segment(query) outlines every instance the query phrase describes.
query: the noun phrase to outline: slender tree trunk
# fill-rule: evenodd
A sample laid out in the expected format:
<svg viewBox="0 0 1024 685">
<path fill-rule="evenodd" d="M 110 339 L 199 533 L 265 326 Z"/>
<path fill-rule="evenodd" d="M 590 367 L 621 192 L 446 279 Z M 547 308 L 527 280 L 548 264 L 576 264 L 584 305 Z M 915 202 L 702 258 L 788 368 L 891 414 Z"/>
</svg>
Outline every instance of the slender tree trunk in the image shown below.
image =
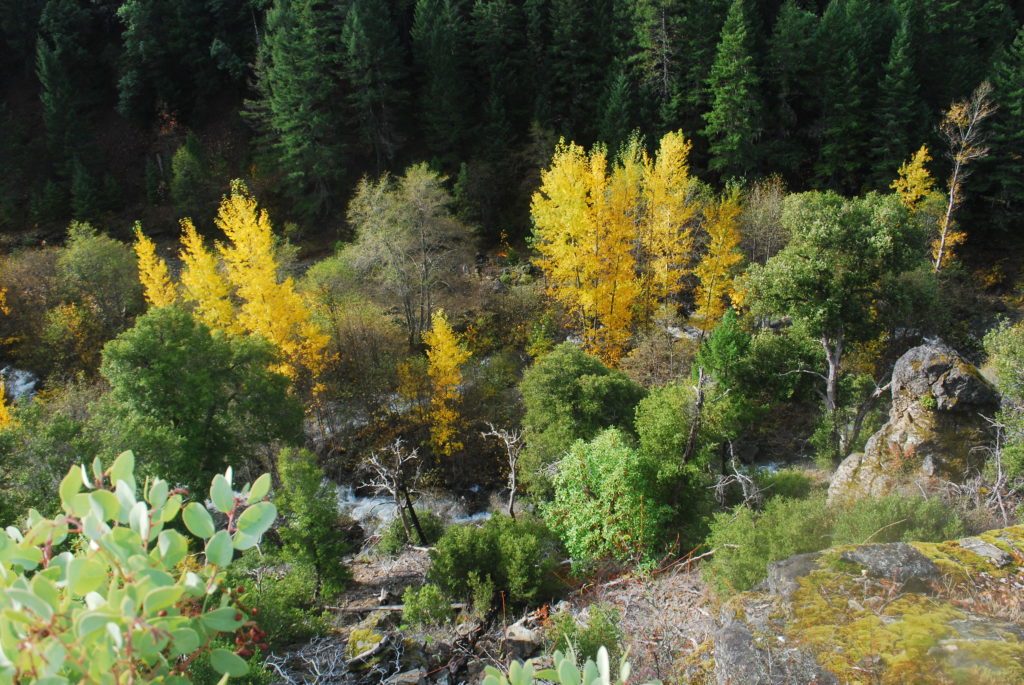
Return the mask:
<svg viewBox="0 0 1024 685">
<path fill-rule="evenodd" d="M 421 545 L 425 547 L 429 544 L 423 531 L 417 515 L 415 512 L 408 490 L 403 486 L 402 488 L 404 495 L 406 507 L 414 527 L 418 535 Z"/>
<path fill-rule="evenodd" d="M 509 495 L 507 509 L 508 514 L 514 521 L 516 518 L 514 510 L 514 505 L 517 492 L 517 482 L 516 463 L 510 464 L 509 485 L 510 490 Z"/>
<path fill-rule="evenodd" d="M 698 373 L 698 380 L 696 388 L 696 395 L 688 440 L 682 458 L 682 463 L 685 464 L 692 458 L 696 448 L 696 444 L 702 418 L 702 412 L 705 399 L 704 388 L 706 381 L 706 376 L 703 367 L 700 367 Z"/>
<path fill-rule="evenodd" d="M 822 336 L 821 343 L 825 352 L 828 369 L 826 380 L 826 386 L 824 398 L 826 412 L 832 424 L 830 434 L 834 459 L 838 460 L 843 456 L 838 421 L 838 411 L 839 407 L 838 394 L 838 385 L 843 343 L 843 337 L 841 332 L 830 339 L 829 335 Z"/>
</svg>

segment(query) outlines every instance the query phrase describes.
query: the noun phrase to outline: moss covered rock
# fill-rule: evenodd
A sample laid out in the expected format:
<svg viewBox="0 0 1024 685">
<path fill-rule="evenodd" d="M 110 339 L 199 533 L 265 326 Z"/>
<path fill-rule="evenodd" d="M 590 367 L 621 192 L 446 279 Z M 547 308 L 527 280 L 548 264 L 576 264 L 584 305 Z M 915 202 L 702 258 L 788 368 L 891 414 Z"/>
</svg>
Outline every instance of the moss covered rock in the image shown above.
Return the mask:
<svg viewBox="0 0 1024 685">
<path fill-rule="evenodd" d="M 841 547 L 772 565 L 768 578 L 776 579 L 728 601 L 715 640 L 717 683 L 1024 683 L 1024 559 L 1024 527 L 1017 526 L 958 541 L 929 544 L 892 543 Z"/>
<path fill-rule="evenodd" d="M 829 488 L 829 503 L 841 502 L 902 492 L 919 494 L 936 490 L 946 481 L 961 482 L 982 467 L 985 453 L 978 448 L 990 443 L 990 426 L 980 415 L 993 415 L 998 408 L 998 394 L 973 366 L 952 349 L 940 344 L 926 344 L 911 349 L 896 362 L 892 378 L 892 405 L 887 423 L 867 441 L 864 452 L 850 455 L 840 465 Z"/>
</svg>

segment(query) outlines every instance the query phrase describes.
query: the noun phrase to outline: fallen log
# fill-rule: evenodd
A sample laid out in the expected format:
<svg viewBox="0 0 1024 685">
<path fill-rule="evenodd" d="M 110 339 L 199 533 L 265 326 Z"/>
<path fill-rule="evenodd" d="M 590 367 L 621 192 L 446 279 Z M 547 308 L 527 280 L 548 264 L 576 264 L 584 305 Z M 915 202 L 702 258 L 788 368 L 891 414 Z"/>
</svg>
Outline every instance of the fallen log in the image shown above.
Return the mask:
<svg viewBox="0 0 1024 685">
<path fill-rule="evenodd" d="M 338 607 L 340 606 L 325 606 L 324 608 L 328 610 L 344 613 L 369 613 L 375 611 L 404 611 L 405 606 L 403 605 L 369 605 Z M 453 603 L 449 606 L 453 611 L 465 609 L 468 605 L 465 603 Z"/>
</svg>

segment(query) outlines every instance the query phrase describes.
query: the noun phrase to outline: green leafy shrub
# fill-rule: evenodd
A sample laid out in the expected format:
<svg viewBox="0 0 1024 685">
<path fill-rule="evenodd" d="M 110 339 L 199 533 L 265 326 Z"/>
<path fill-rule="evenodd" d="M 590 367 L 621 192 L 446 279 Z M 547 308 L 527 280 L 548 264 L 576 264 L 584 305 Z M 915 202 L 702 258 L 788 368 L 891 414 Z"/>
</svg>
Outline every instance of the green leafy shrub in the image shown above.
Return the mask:
<svg viewBox="0 0 1024 685">
<path fill-rule="evenodd" d="M 793 499 L 803 499 L 809 497 L 814 483 L 807 474 L 798 469 L 783 469 L 772 472 L 763 472 L 757 475 L 757 483 L 767 498 L 783 497 Z"/>
<path fill-rule="evenodd" d="M 349 570 L 341 562 L 343 556 L 348 553 L 349 548 L 340 531 L 340 518 L 336 507 L 333 487 L 326 481 L 313 453 L 308 450 L 286 448 L 278 455 L 278 465 L 281 481 L 279 501 L 285 524 L 280 530 L 285 555 L 309 566 L 315 573 L 314 597 L 330 596 L 343 590 L 350 578 Z"/>
<path fill-rule="evenodd" d="M 437 585 L 432 583 L 428 583 L 417 589 L 411 586 L 406 588 L 403 594 L 402 601 L 404 605 L 403 622 L 414 627 L 420 627 L 448 623 L 452 618 L 451 604 Z"/>
<path fill-rule="evenodd" d="M 611 428 L 602 432 L 590 442 L 576 441 L 563 459 L 554 480 L 555 500 L 543 508 L 544 517 L 551 529 L 559 531 L 573 560 L 583 565 L 607 558 L 625 561 L 638 561 L 656 554 L 672 510 L 664 502 L 665 494 L 659 486 L 656 462 L 641 457 L 637 450 L 629 445 L 621 431 Z"/>
<path fill-rule="evenodd" d="M 227 527 L 218 531 L 210 512 L 197 501 L 182 507 L 183 497 L 160 478 L 148 480 L 141 489 L 136 485 L 133 453 L 125 452 L 106 470 L 97 458 L 90 469 L 73 465 L 58 487 L 63 513 L 52 520 L 30 511 L 24 529 L 8 528 L 0 538 L 0 574 L 4 588 L 0 602 L 0 682 L 146 682 L 187 683 L 188 665 L 206 653 L 215 672 L 236 677 L 246 675 L 248 646 L 234 650 L 212 645 L 219 636 L 253 625 L 233 591 L 219 592 L 235 553 L 255 547 L 276 518 L 276 507 L 265 499 L 270 487 L 269 474 L 235 492 L 231 471 L 215 476 L 208 493 L 215 509 L 226 517 Z M 203 563 L 184 563 L 188 554 L 188 538 L 170 527 L 180 519 L 186 529 L 204 543 Z"/>
<path fill-rule="evenodd" d="M 962 537 L 965 533 L 964 523 L 955 510 L 945 502 L 936 498 L 927 499 L 917 496 L 892 495 L 876 499 L 863 499 L 838 512 L 833 527 L 833 544 L 881 543 L 902 541 L 937 542 Z"/>
<path fill-rule="evenodd" d="M 256 550 L 249 550 L 231 566 L 228 577 L 228 586 L 241 586 L 246 588 L 240 599 L 246 606 L 257 610 L 259 628 L 266 634 L 265 640 L 270 650 L 276 650 L 327 632 L 329 628 L 328 617 L 313 601 L 316 589 L 316 572 L 311 566 L 293 558 L 286 561 L 278 551 L 262 555 Z"/>
<path fill-rule="evenodd" d="M 612 371 L 599 359 L 589 355 L 571 343 L 562 343 L 538 359 L 524 374 L 520 385 L 525 411 L 523 422 L 527 437 L 527 447 L 522 457 L 523 481 L 536 494 L 545 494 L 550 485 L 544 473 L 545 467 L 561 457 L 568 446 L 578 439 L 589 440 L 606 427 L 615 426 L 631 431 L 636 405 L 644 395 L 644 389 L 619 371 Z"/>
<path fill-rule="evenodd" d="M 745 506 L 739 506 L 731 512 L 719 513 L 714 517 L 707 543 L 715 552 L 710 563 L 705 568 L 705 578 L 721 593 L 731 593 L 749 589 L 766 577 L 766 564 L 792 555 L 820 550 L 830 544 L 831 513 L 826 509 L 823 495 L 802 500 L 778 497 L 768 500 L 762 512 L 756 512 Z"/>
<path fill-rule="evenodd" d="M 497 592 L 504 592 L 506 605 L 517 608 L 533 605 L 557 595 L 561 585 L 553 573 L 562 558 L 562 548 L 556 536 L 540 522 L 521 517 L 517 520 L 499 514 L 481 526 L 459 525 L 448 527 L 431 552 L 432 566 L 427 578 L 442 589 L 449 598 L 459 600 L 472 598 L 481 581 L 490 581 Z"/>
<path fill-rule="evenodd" d="M 587 608 L 589 619 L 586 624 L 581 624 L 568 612 L 558 612 L 551 617 L 552 625 L 548 638 L 551 644 L 551 648 L 565 653 L 574 652 L 580 660 L 595 659 L 601 647 L 607 649 L 611 660 L 618 661 L 622 655 L 621 643 L 623 635 L 619 627 L 620 615 L 616 608 L 595 602 Z"/>
<path fill-rule="evenodd" d="M 396 555 L 408 544 L 420 544 L 418 539 L 410 540 L 406 534 L 401 518 L 396 515 L 383 531 L 376 547 L 378 552 L 391 556 Z M 440 539 L 445 529 L 444 521 L 431 511 L 417 508 L 416 513 L 428 545 L 432 545 Z"/>
</svg>

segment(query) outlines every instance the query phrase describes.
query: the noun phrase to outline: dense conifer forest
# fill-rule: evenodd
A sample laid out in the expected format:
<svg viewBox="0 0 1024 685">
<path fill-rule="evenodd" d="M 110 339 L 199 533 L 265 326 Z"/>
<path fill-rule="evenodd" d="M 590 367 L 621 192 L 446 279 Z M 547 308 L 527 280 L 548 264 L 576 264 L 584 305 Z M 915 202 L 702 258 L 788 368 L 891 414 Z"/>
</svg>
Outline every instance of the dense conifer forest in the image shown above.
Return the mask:
<svg viewBox="0 0 1024 685">
<path fill-rule="evenodd" d="M 1024 3 L 978 0 L 0 0 L 0 525 L 0 683 L 504 683 L 559 682 L 776 682 L 1024 682 L 1024 552 L 1024 279 Z"/>
</svg>

